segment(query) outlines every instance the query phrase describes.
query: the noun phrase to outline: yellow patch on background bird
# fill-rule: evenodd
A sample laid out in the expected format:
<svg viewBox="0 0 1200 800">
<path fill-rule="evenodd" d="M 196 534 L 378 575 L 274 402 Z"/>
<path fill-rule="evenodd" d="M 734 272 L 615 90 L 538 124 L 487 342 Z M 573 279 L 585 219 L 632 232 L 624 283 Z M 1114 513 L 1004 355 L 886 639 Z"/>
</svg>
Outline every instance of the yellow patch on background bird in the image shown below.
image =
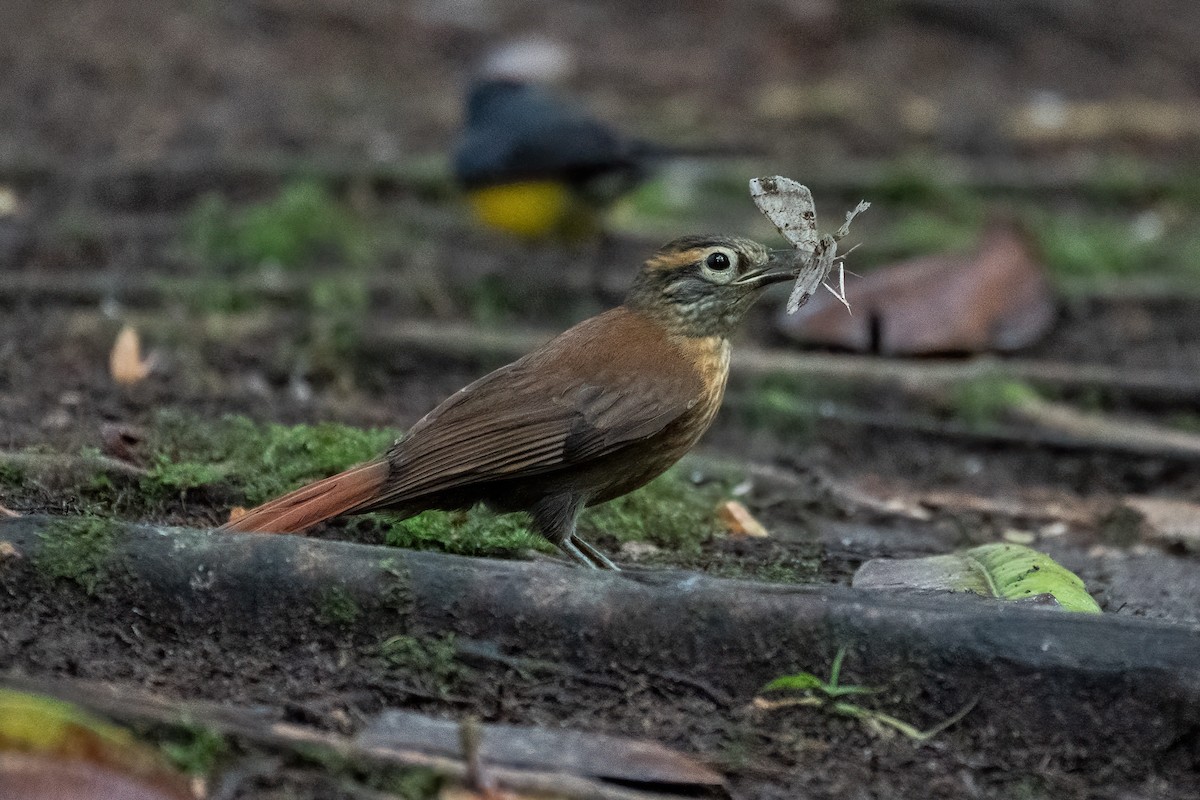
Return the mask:
<svg viewBox="0 0 1200 800">
<path fill-rule="evenodd" d="M 570 209 L 572 202 L 568 187 L 562 182 L 548 181 L 526 181 L 476 188 L 469 191 L 468 197 L 475 214 L 484 224 L 519 236 L 530 237 L 548 236 L 561 227 Z"/>
</svg>

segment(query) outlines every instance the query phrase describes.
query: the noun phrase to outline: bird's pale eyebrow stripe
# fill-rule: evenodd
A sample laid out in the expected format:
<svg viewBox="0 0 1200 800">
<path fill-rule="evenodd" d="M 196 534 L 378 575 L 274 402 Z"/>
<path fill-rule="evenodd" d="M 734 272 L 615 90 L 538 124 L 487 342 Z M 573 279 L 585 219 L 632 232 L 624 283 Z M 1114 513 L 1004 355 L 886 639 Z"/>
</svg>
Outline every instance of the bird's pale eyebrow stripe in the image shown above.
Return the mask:
<svg viewBox="0 0 1200 800">
<path fill-rule="evenodd" d="M 682 251 L 661 254 L 653 257 L 647 262 L 647 268 L 655 270 L 670 270 L 699 261 L 706 252 L 712 249 L 712 247 L 698 247 Z"/>
</svg>

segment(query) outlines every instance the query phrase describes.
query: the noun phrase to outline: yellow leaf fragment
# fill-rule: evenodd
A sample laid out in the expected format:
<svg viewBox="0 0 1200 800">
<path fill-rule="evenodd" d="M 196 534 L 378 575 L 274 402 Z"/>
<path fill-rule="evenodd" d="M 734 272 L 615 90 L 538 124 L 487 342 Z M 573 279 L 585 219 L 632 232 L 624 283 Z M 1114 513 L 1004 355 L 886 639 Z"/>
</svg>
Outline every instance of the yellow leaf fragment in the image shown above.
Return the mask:
<svg viewBox="0 0 1200 800">
<path fill-rule="evenodd" d="M 109 362 L 110 375 L 117 384 L 124 386 L 132 385 L 146 378 L 151 370 L 151 362 L 142 358 L 140 336 L 134 327 L 126 325 L 120 331 L 111 350 Z"/>
<path fill-rule="evenodd" d="M 768 530 L 749 512 L 745 505 L 738 501 L 727 501 L 718 508 L 718 515 L 729 534 L 734 537 L 764 538 L 769 536 Z"/>
<path fill-rule="evenodd" d="M 167 764 L 157 749 L 139 741 L 124 729 L 94 717 L 70 704 L 53 698 L 0 688 L 0 787 L 13 790 L 11 796 L 0 789 L 0 796 L 36 798 L 103 798 L 120 797 L 129 800 L 190 800 L 193 796 L 188 781 Z"/>
</svg>

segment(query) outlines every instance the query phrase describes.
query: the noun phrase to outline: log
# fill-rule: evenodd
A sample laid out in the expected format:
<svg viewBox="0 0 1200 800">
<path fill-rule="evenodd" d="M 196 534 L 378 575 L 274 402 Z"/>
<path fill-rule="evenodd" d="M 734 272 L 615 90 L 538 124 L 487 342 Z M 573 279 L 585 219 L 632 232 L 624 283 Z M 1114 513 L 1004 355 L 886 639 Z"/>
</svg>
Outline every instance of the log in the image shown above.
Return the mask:
<svg viewBox="0 0 1200 800">
<path fill-rule="evenodd" d="M 730 704 L 746 704 L 769 679 L 801 670 L 820 670 L 843 645 L 857 681 L 888 687 L 890 698 L 947 714 L 978 698 L 979 704 L 963 723 L 996 726 L 1026 741 L 1091 749 L 1097 753 L 1157 755 L 1193 733 L 1200 719 L 1200 627 L 1123 617 L 1067 614 L 957 595 L 866 593 L 839 586 L 786 586 L 718 579 L 683 571 L 633 571 L 602 575 L 556 564 L 496 561 L 286 536 L 237 535 L 113 522 L 105 572 L 87 603 L 116 618 L 139 608 L 139 635 L 172 643 L 197 640 L 211 643 L 205 657 L 235 659 L 239 648 L 261 646 L 266 635 L 285 641 L 308 641 L 321 625 L 317 599 L 333 586 L 353 600 L 359 610 L 350 626 L 377 637 L 382 632 L 445 633 L 494 646 L 497 651 L 559 663 L 617 682 L 639 673 L 654 682 L 669 674 L 707 701 L 727 695 Z M 36 567 L 54 533 L 53 518 L 26 517 L 0 521 L 0 543 L 9 543 L 19 557 L 0 560 L 0 614 L 23 614 L 35 593 L 45 602 L 72 595 L 55 614 L 81 617 L 78 587 L 49 581 Z"/>
</svg>

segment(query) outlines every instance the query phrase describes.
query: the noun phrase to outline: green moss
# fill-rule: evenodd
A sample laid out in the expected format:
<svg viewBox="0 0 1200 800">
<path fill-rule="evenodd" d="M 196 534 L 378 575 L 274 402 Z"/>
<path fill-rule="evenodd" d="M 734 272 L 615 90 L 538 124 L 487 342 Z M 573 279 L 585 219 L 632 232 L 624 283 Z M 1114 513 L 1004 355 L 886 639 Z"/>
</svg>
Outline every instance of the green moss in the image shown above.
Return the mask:
<svg viewBox="0 0 1200 800">
<path fill-rule="evenodd" d="M 716 481 L 698 486 L 688 479 L 682 468 L 675 468 L 637 491 L 588 510 L 582 515 L 579 524 L 580 533 L 590 541 L 595 534 L 607 535 L 622 541 L 644 541 L 683 555 L 699 554 L 702 544 L 720 530 L 715 511 L 718 502 L 728 494 L 728 488 L 724 482 Z"/>
<path fill-rule="evenodd" d="M 698 554 L 702 543 L 711 537 L 719 528 L 715 513 L 717 502 L 728 492 L 725 481 L 713 481 L 697 487 L 685 477 L 683 468 L 676 468 L 636 492 L 584 511 L 579 521 L 579 532 L 590 540 L 597 535 L 624 541 L 646 541 L 678 554 Z M 429 511 L 406 520 L 388 523 L 383 515 L 385 540 L 389 545 L 414 549 L 431 549 L 471 556 L 514 554 L 531 548 L 550 553 L 558 552 L 554 547 L 531 531 L 524 515 L 497 515 L 480 506 L 464 512 Z"/>
<path fill-rule="evenodd" d="M 414 767 L 401 769 L 392 769 L 377 775 L 369 784 L 380 791 L 408 800 L 431 800 L 441 796 L 441 788 L 446 779 L 431 769 Z"/>
<path fill-rule="evenodd" d="M 342 627 L 348 627 L 354 624 L 360 617 L 362 613 L 360 606 L 353 596 L 342 586 L 330 586 L 321 591 L 317 599 L 317 618 L 320 623 L 327 626 Z"/>
<path fill-rule="evenodd" d="M 905 205 L 938 208 L 957 213 L 978 209 L 980 205 L 979 199 L 952 181 L 950 171 L 933 159 L 918 155 L 898 159 L 887 168 L 873 186 L 863 188 L 863 192 L 871 202 L 891 206 Z"/>
<path fill-rule="evenodd" d="M 1091 282 L 1143 278 L 1193 291 L 1200 285 L 1200 240 L 1195 215 L 1168 208 L 1139 215 L 1110 213 L 1088 215 L 1076 213 L 1054 214 L 1038 210 L 1026 211 L 1027 228 L 1035 234 L 1043 260 L 1059 285 L 1084 288 Z"/>
<path fill-rule="evenodd" d="M 384 526 L 385 542 L 392 546 L 414 549 L 433 549 L 467 556 L 481 556 L 512 555 L 531 548 L 554 553 L 554 547 L 530 531 L 523 515 L 496 515 L 480 505 L 470 510 L 451 512 L 429 511 L 401 521 L 388 521 L 386 515 L 378 515 Z"/>
<path fill-rule="evenodd" d="M 50 578 L 70 580 L 83 587 L 89 594 L 93 593 L 101 581 L 109 575 L 114 546 L 120 528 L 111 520 L 94 517 L 80 517 L 55 520 L 39 536 L 42 542 L 33 560 L 36 569 Z"/>
<path fill-rule="evenodd" d="M 982 222 L 982 215 L 975 213 L 951 213 L 935 211 L 915 210 L 899 216 L 877 237 L 873 238 L 872 246 L 896 258 L 947 252 L 968 252 L 977 242 Z"/>
<path fill-rule="evenodd" d="M 18 488 L 24 484 L 25 480 L 25 471 L 19 466 L 8 464 L 0 464 L 0 485 Z"/>
<path fill-rule="evenodd" d="M 365 764 L 331 748 L 314 745 L 299 744 L 291 749 L 296 761 L 302 765 L 317 768 L 325 780 L 337 780 L 350 782 L 377 792 L 383 792 L 409 800 L 432 800 L 438 797 L 444 778 L 431 769 L 420 767 L 389 767 L 376 764 Z"/>
<path fill-rule="evenodd" d="M 224 199 L 215 195 L 206 196 L 193 209 L 186 226 L 185 239 L 189 250 L 204 263 L 229 267 L 254 267 L 268 262 L 291 268 L 300 267 L 325 259 L 341 264 L 362 262 L 369 248 L 364 227 L 322 184 L 312 181 L 298 181 L 285 186 L 276 197 L 265 202 L 236 209 L 229 206 Z"/>
<path fill-rule="evenodd" d="M 218 761 L 230 751 L 230 744 L 221 734 L 204 727 L 187 727 L 174 739 L 160 743 L 160 748 L 172 764 L 181 771 L 194 775 L 208 775 L 213 771 Z"/>
<path fill-rule="evenodd" d="M 709 565 L 706 571 L 711 575 L 724 578 L 752 580 L 769 583 L 792 584 L 816 583 L 820 577 L 820 546 L 813 544 L 813 555 L 768 562 L 758 562 L 738 560 L 727 555 Z"/>
<path fill-rule="evenodd" d="M 1044 260 L 1051 272 L 1061 278 L 1109 276 L 1127 277 L 1151 267 L 1153 254 L 1161 244 L 1134 237 L 1127 222 L 1119 219 L 1107 219 L 1069 215 L 1041 215 L 1032 229 L 1035 233 Z"/>
<path fill-rule="evenodd" d="M 978 428 L 994 425 L 1010 410 L 1041 401 L 1038 392 L 1027 383 L 1000 375 L 991 374 L 957 384 L 954 388 L 951 401 L 954 414 L 969 425 Z"/>
<path fill-rule="evenodd" d="M 1177 412 L 1168 416 L 1164 423 L 1169 426 L 1176 429 L 1191 433 L 1200 433 L 1200 414 L 1192 412 Z"/>
<path fill-rule="evenodd" d="M 244 417 L 228 416 L 216 421 L 206 421 L 184 414 L 165 412 L 160 414 L 147 438 L 152 455 L 149 473 L 142 481 L 142 488 L 153 496 L 175 495 L 187 490 L 221 483 L 237 489 L 246 503 L 257 504 L 312 480 L 329 475 L 382 454 L 398 436 L 395 430 L 362 429 L 331 423 L 290 426 L 256 423 Z"/>
<path fill-rule="evenodd" d="M 464 669 L 457 659 L 457 648 L 453 634 L 438 636 L 420 636 L 403 634 L 390 637 L 380 643 L 380 654 L 386 663 L 434 687 L 442 694 L 448 693 L 450 688 L 464 673 Z"/>
<path fill-rule="evenodd" d="M 462 288 L 462 300 L 472 321 L 487 327 L 493 327 L 518 316 L 527 303 L 527 299 L 521 295 L 518 288 L 503 275 L 489 274 Z"/>
<path fill-rule="evenodd" d="M 734 391 L 725 404 L 737 416 L 741 424 L 748 428 L 778 431 L 792 439 L 808 439 L 821 420 L 819 404 L 836 399 L 844 394 L 844 388 L 836 383 L 816 382 L 806 377 L 780 373 L 755 379 L 742 388 Z"/>
</svg>

